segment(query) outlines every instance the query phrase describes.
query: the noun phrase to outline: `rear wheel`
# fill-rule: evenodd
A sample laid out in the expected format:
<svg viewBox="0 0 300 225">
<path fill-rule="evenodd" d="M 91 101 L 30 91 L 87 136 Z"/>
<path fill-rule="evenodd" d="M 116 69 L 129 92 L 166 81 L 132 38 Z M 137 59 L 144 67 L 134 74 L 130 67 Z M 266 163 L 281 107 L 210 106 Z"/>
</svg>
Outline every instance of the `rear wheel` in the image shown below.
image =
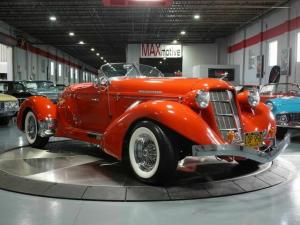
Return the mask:
<svg viewBox="0 0 300 225">
<path fill-rule="evenodd" d="M 40 148 L 45 146 L 48 142 L 49 141 L 49 137 L 41 137 L 39 134 L 39 125 L 37 120 L 36 117 L 32 111 L 28 111 L 25 117 L 24 128 L 27 140 L 30 145 L 36 147 Z"/>
<path fill-rule="evenodd" d="M 0 125 L 1 125 L 5 126 L 9 124 L 9 119 L 11 118 L 7 117 L 3 117 L 1 118 L 0 119 Z"/>
<path fill-rule="evenodd" d="M 142 121 L 137 124 L 133 129 L 129 137 L 128 150 L 129 162 L 132 170 L 136 177 L 144 182 L 153 184 L 164 183 L 168 183 L 175 175 L 178 162 L 177 154 L 175 152 L 171 144 L 170 140 L 167 136 L 164 130 L 158 125 L 150 121 Z"/>
</svg>

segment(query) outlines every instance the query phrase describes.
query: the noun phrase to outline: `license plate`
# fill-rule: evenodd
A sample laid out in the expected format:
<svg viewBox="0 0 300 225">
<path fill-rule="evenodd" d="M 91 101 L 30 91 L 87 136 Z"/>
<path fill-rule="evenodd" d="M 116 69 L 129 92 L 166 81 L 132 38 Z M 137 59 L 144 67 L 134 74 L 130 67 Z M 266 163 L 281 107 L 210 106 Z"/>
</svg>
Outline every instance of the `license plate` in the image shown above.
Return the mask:
<svg viewBox="0 0 300 225">
<path fill-rule="evenodd" d="M 249 147 L 258 147 L 262 146 L 263 142 L 263 133 L 261 132 L 254 132 L 252 133 L 245 133 L 245 145 Z"/>
</svg>

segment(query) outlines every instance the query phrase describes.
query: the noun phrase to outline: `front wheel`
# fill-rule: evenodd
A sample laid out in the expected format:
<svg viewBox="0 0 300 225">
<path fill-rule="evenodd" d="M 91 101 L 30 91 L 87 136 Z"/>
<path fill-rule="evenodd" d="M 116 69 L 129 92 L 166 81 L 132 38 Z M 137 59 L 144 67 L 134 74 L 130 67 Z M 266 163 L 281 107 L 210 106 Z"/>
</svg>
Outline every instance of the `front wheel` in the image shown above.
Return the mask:
<svg viewBox="0 0 300 225">
<path fill-rule="evenodd" d="M 28 142 L 31 146 L 40 148 L 45 146 L 48 142 L 49 141 L 49 137 L 41 137 L 39 134 L 39 125 L 36 117 L 32 111 L 28 111 L 25 117 L 25 121 L 24 124 L 26 137 Z"/>
<path fill-rule="evenodd" d="M 165 183 L 169 182 L 171 178 L 175 176 L 178 162 L 177 155 L 174 150 L 171 143 L 164 130 L 158 125 L 150 121 L 142 121 L 137 124 L 133 129 L 129 139 L 128 149 L 129 159 L 130 166 L 136 177 L 144 182 L 152 184 Z"/>
</svg>

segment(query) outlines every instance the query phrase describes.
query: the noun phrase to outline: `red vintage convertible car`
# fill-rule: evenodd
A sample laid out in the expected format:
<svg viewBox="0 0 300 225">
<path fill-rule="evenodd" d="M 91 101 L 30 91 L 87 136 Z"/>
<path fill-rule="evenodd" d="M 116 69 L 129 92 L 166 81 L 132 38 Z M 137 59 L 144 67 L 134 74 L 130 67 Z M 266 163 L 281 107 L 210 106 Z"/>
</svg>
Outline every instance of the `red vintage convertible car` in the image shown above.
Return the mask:
<svg viewBox="0 0 300 225">
<path fill-rule="evenodd" d="M 50 136 L 56 136 L 67 137 L 100 145 L 104 151 L 118 159 L 127 161 L 137 177 L 145 182 L 152 183 L 164 182 L 174 176 L 179 160 L 183 159 L 188 156 L 214 156 L 230 161 L 236 160 L 241 163 L 252 162 L 264 163 L 272 161 L 288 144 L 288 136 L 279 145 L 275 144 L 276 123 L 272 114 L 268 107 L 260 102 L 258 93 L 254 91 L 247 91 L 237 94 L 234 87 L 224 81 L 216 79 L 182 78 L 164 78 L 161 72 L 151 66 L 118 63 L 120 64 L 107 64 L 101 67 L 101 77 L 94 82 L 72 85 L 64 90 L 56 106 L 46 97 L 38 96 L 28 98 L 21 106 L 17 120 L 18 127 L 26 133 L 27 139 L 32 146 L 41 147 L 47 143 Z"/>
</svg>

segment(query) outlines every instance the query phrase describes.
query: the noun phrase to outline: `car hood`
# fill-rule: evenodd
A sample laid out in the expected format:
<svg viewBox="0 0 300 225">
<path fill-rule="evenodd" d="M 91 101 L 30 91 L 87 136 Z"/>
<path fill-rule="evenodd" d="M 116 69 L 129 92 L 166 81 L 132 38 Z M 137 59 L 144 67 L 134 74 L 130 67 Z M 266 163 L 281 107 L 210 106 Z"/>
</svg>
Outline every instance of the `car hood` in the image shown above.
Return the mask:
<svg viewBox="0 0 300 225">
<path fill-rule="evenodd" d="M 4 94 L 0 94 L 0 102 L 7 101 L 18 101 L 17 98 L 16 98 L 13 96 Z"/>
<path fill-rule="evenodd" d="M 300 112 L 300 97 L 283 97 L 281 98 L 270 99 L 266 102 L 272 102 L 274 106 L 273 108 L 273 112 L 276 113 L 285 113 Z"/>
<path fill-rule="evenodd" d="M 214 89 L 229 89 L 234 90 L 234 88 L 226 82 L 219 79 L 185 78 L 122 78 L 118 79 L 112 79 L 110 86 L 110 91 L 113 92 L 124 93 L 124 94 L 128 93 L 142 95 L 152 95 L 175 96 L 184 95 L 193 90 L 206 90 L 208 91 Z"/>
</svg>

